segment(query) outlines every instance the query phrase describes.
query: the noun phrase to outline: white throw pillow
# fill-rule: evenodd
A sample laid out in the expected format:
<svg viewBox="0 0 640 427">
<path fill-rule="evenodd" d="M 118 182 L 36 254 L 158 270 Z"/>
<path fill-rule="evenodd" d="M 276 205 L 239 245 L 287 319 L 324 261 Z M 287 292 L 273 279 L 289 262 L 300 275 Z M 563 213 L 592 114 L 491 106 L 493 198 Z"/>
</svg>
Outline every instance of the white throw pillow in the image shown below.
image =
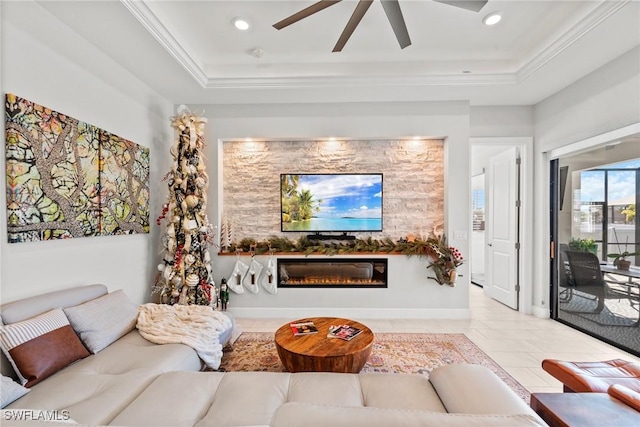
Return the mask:
<svg viewBox="0 0 640 427">
<path fill-rule="evenodd" d="M 0 392 L 1 408 L 5 407 L 14 401 L 18 399 L 30 391 L 31 390 L 21 385 L 14 381 L 10 378 L 3 375 L 1 377 Z"/>
<path fill-rule="evenodd" d="M 95 354 L 134 329 L 137 321 L 137 307 L 122 290 L 118 290 L 79 305 L 63 309 L 71 325 L 87 348 Z"/>
</svg>

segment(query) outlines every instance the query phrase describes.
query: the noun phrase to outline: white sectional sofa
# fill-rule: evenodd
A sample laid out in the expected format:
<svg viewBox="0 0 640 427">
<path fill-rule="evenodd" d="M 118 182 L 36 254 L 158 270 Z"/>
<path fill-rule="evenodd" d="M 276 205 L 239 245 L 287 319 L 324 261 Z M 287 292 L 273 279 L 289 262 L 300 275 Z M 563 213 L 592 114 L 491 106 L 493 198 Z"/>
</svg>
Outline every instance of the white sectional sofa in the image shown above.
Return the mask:
<svg viewBox="0 0 640 427">
<path fill-rule="evenodd" d="M 93 354 L 76 361 L 33 385 L 29 392 L 5 407 L 2 426 L 61 425 L 58 421 L 15 420 L 18 409 L 41 410 L 68 415 L 72 422 L 85 425 L 176 427 L 253 426 L 368 426 L 501 426 L 510 427 L 547 425 L 491 371 L 479 365 L 451 365 L 436 369 L 429 376 L 402 374 L 275 373 L 259 372 L 202 372 L 202 363 L 193 349 L 181 344 L 156 345 L 147 341 L 134 329 Z M 91 285 L 52 293 L 2 305 L 3 324 L 16 324 L 52 309 L 73 307 L 104 296 L 108 290 L 102 285 Z M 221 343 L 229 342 L 232 332 L 231 328 L 220 335 Z M 3 374 L 7 365 L 3 359 Z"/>
</svg>

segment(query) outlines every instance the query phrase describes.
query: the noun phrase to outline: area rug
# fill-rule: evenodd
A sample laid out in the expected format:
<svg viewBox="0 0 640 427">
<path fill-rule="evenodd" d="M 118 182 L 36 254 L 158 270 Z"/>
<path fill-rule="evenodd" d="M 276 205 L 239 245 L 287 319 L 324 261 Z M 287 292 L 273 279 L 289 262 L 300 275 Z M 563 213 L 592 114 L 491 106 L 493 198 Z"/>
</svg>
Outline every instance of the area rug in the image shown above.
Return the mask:
<svg viewBox="0 0 640 427">
<path fill-rule="evenodd" d="M 501 367 L 463 334 L 376 333 L 372 352 L 362 372 L 405 373 L 428 375 L 431 370 L 444 365 L 459 363 L 469 363 L 482 365 L 493 371 L 519 396 L 529 404 L 530 393 Z M 274 333 L 243 333 L 232 346 L 225 348 L 220 367 L 220 371 L 251 371 L 284 372 L 285 370 L 278 357 L 274 342 Z"/>
</svg>

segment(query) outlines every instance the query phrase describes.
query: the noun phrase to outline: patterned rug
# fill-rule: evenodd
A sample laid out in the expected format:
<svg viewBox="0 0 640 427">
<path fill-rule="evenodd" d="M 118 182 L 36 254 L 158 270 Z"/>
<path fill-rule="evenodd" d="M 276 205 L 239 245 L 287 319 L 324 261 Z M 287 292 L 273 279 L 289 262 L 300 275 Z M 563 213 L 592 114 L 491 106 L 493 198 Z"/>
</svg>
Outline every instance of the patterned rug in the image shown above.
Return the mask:
<svg viewBox="0 0 640 427">
<path fill-rule="evenodd" d="M 518 382 L 463 334 L 380 333 L 376 333 L 371 355 L 362 372 L 403 373 L 410 373 L 428 375 L 431 370 L 440 366 L 457 363 L 470 363 L 485 366 L 494 372 L 526 402 L 529 403 L 530 393 Z M 225 348 L 220 368 L 223 371 L 251 371 L 284 372 L 284 368 L 279 359 L 274 342 L 274 333 L 243 333 L 231 348 Z"/>
</svg>

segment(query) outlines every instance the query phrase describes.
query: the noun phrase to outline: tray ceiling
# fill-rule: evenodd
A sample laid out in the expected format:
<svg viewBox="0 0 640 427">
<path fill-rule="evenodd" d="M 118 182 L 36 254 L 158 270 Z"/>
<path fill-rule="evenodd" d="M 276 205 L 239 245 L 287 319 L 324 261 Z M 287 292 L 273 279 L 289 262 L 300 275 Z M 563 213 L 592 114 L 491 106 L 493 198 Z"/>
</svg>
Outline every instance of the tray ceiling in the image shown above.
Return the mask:
<svg viewBox="0 0 640 427">
<path fill-rule="evenodd" d="M 41 2 L 42 6 L 159 92 L 176 103 L 214 103 L 287 102 L 468 100 L 474 105 L 535 104 L 640 44 L 640 1 L 490 1 L 478 13 L 430 0 L 399 0 L 412 44 L 404 49 L 400 48 L 379 0 L 375 0 L 341 52 L 331 51 L 356 6 L 357 1 L 345 0 L 281 30 L 276 30 L 272 25 L 312 4 L 315 0 L 281 1 L 143 1 L 123 0 L 119 2 Z M 502 21 L 491 28 L 483 24 L 483 18 L 495 10 L 502 14 Z M 231 24 L 234 17 L 244 17 L 252 26 L 246 31 L 239 31 Z"/>
</svg>

